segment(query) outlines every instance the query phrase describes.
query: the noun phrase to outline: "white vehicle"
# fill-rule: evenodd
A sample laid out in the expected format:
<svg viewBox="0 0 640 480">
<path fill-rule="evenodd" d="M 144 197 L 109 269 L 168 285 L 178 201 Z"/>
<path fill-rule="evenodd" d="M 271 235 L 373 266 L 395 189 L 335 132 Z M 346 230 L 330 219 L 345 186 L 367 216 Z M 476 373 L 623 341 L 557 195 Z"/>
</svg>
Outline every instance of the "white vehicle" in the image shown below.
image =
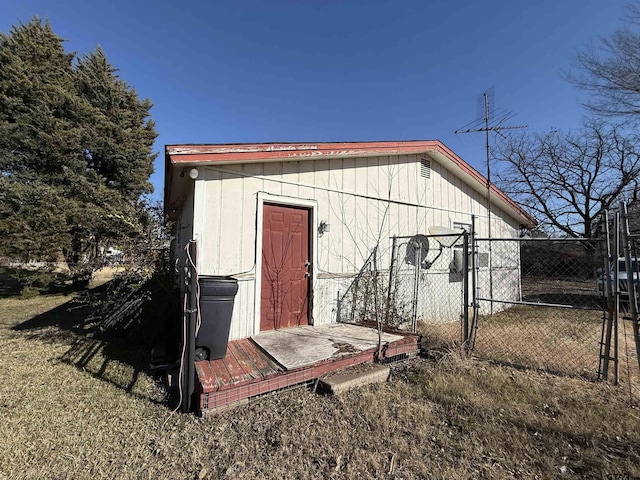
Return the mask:
<svg viewBox="0 0 640 480">
<path fill-rule="evenodd" d="M 108 247 L 105 252 L 104 255 L 106 261 L 110 263 L 121 263 L 123 260 L 124 256 L 122 251 L 117 249 L 113 247 Z"/>
<path fill-rule="evenodd" d="M 628 297 L 628 278 L 626 266 L 626 259 L 623 257 L 619 257 L 617 262 L 612 262 L 610 265 L 610 271 L 611 281 L 613 282 L 615 278 L 615 271 L 617 266 L 618 290 L 621 296 Z M 637 259 L 634 258 L 631 263 L 636 294 L 640 288 L 639 264 Z M 606 276 L 602 269 L 599 269 L 598 282 L 598 290 L 604 293 L 606 288 Z"/>
</svg>

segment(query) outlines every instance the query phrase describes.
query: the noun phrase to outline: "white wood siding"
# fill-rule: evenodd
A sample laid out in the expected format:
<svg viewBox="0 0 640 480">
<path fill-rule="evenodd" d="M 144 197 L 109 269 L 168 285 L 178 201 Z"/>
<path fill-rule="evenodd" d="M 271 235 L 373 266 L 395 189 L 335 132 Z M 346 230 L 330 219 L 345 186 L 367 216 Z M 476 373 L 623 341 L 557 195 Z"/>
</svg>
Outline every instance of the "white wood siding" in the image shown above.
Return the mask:
<svg viewBox="0 0 640 480">
<path fill-rule="evenodd" d="M 391 236 L 426 233 L 429 226 L 438 225 L 450 227 L 453 221 L 471 223 L 471 215 L 475 215 L 478 233 L 483 237 L 487 232 L 486 199 L 432 158 L 430 179 L 420 176 L 420 155 L 405 155 L 358 158 L 344 158 L 281 162 L 255 163 L 202 167 L 196 182 L 193 233 L 198 242 L 200 275 L 231 275 L 240 279 L 232 323 L 231 339 L 243 338 L 257 333 L 255 303 L 260 283 L 256 281 L 256 267 L 260 227 L 258 221 L 259 194 L 280 196 L 284 202 L 295 203 L 296 199 L 316 202 L 313 213 L 316 222 L 324 221 L 330 225 L 330 231 L 321 236 L 310 236 L 317 257 L 314 271 L 314 305 L 312 318 L 315 324 L 325 324 L 335 320 L 336 299 L 339 291 L 344 292 L 350 281 L 349 277 L 359 270 L 375 245 L 379 244 L 379 268 L 389 268 Z M 493 211 L 492 216 L 492 235 L 512 237 L 517 235 L 517 225 L 501 211 Z"/>
</svg>

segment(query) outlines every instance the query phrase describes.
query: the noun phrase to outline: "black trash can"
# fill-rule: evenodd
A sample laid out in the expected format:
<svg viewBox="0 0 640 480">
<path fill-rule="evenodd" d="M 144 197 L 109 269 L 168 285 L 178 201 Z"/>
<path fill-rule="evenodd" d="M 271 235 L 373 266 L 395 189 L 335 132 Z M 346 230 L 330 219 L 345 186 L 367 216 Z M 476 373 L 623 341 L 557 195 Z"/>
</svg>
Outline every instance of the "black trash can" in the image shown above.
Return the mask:
<svg viewBox="0 0 640 480">
<path fill-rule="evenodd" d="M 238 289 L 238 283 L 236 279 L 226 276 L 198 276 L 200 291 L 200 300 L 199 304 L 201 320 L 201 325 L 196 337 L 196 360 L 208 359 L 212 360 L 224 358 L 226 354 L 235 295 Z"/>
</svg>

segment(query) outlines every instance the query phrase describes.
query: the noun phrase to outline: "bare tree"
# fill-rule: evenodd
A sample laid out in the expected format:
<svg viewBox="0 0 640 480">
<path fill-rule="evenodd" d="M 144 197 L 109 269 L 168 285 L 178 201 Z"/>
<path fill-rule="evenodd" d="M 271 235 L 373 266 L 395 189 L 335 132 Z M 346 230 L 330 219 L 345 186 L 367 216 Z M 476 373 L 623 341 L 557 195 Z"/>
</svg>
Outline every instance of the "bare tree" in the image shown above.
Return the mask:
<svg viewBox="0 0 640 480">
<path fill-rule="evenodd" d="M 505 166 L 498 175 L 498 183 L 501 188 L 534 214 L 542 227 L 551 233 L 559 233 L 572 237 L 591 237 L 599 214 L 630 192 L 637 191 L 640 172 L 640 156 L 636 147 L 637 139 L 626 136 L 615 126 L 592 122 L 575 133 L 554 131 L 540 134 L 525 133 L 504 139 L 497 147 L 494 153 L 497 160 L 504 162 Z"/>
<path fill-rule="evenodd" d="M 585 106 L 597 115 L 612 116 L 620 116 L 637 118 L 640 113 L 640 34 L 637 30 L 640 25 L 640 1 L 628 6 L 627 25 L 614 32 L 610 37 L 601 39 L 599 44 L 590 46 L 576 55 L 575 60 L 576 72 L 572 72 L 566 75 L 567 79 L 580 88 L 590 93 L 590 98 L 585 102 Z"/>
</svg>

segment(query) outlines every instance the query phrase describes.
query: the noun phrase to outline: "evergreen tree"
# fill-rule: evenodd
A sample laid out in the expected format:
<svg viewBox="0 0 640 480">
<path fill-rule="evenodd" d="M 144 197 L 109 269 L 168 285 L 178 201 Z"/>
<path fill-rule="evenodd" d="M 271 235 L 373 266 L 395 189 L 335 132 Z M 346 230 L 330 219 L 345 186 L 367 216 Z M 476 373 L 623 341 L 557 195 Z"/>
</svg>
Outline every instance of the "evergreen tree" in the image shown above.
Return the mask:
<svg viewBox="0 0 640 480">
<path fill-rule="evenodd" d="M 141 195 L 153 191 L 148 179 L 153 170 L 152 144 L 157 134 L 149 114 L 151 101 L 139 99 L 136 91 L 120 79 L 100 48 L 78 59 L 75 55 L 65 52 L 62 39 L 55 35 L 49 23 L 34 19 L 27 24 L 13 27 L 8 34 L 0 34 L 0 188 L 0 255 L 23 259 L 52 258 L 62 251 L 71 268 L 80 268 L 79 261 L 91 257 L 97 244 L 135 236 L 142 231 L 138 205 Z"/>
<path fill-rule="evenodd" d="M 96 51 L 81 58 L 76 69 L 78 94 L 92 106 L 92 112 L 94 116 L 87 127 L 88 136 L 85 140 L 86 154 L 90 167 L 103 177 L 107 186 L 115 188 L 129 200 L 137 200 L 141 194 L 150 192 L 152 187 L 148 180 L 153 170 L 153 160 L 156 156 L 150 152 L 156 135 L 153 122 L 145 120 L 152 105 L 149 100 L 140 101 L 135 91 L 116 76 L 116 71 L 108 62 L 101 48 Z M 146 149 L 146 153 L 141 154 L 141 148 Z"/>
</svg>

